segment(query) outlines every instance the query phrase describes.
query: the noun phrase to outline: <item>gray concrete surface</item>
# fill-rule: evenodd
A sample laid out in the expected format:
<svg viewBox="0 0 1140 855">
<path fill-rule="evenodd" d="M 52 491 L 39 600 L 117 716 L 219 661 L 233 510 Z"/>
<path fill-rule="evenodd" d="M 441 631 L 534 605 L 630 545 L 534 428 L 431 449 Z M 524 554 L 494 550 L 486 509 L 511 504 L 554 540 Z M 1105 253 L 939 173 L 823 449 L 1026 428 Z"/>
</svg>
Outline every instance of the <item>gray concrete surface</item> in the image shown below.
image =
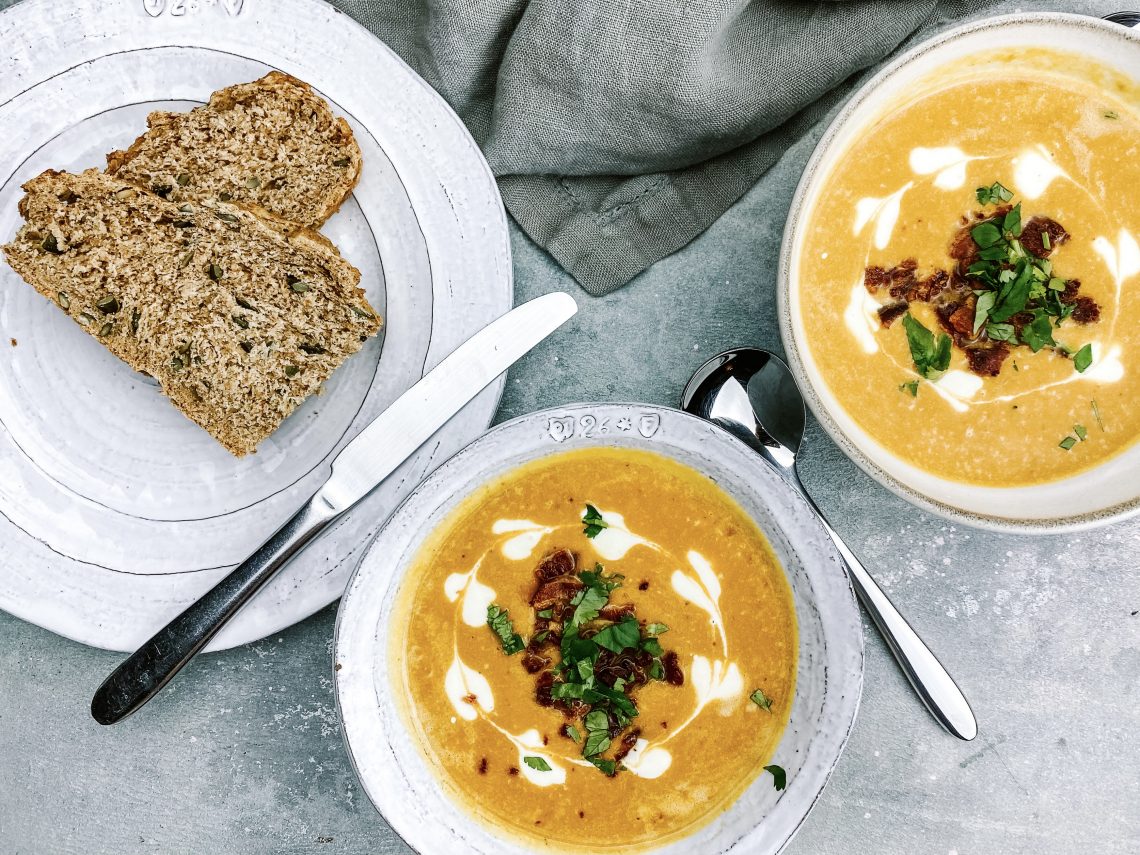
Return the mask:
<svg viewBox="0 0 1140 855">
<path fill-rule="evenodd" d="M 789 855 L 989 855 L 1090 852 L 1123 855 L 1140 852 L 1140 521 L 1068 537 L 1025 539 L 972 531 L 919 512 L 864 477 L 813 425 L 807 446 L 805 481 L 841 531 L 958 679 L 973 703 L 982 732 L 970 745 L 945 735 L 917 702 L 874 630 L 867 626 L 866 686 L 859 721 L 831 782 L 790 848 Z M 87 855 L 312 853 L 342 855 L 407 852 L 362 794 L 345 757 L 332 694 L 330 650 L 335 610 L 330 608 L 278 636 L 225 653 L 200 658 L 155 702 L 121 726 L 103 730 L 86 713 L 91 692 L 121 657 L 84 648 L 0 612 L 0 855 Z M 593 399 L 674 403 L 688 375 L 708 354 L 735 344 L 755 344 L 780 350 L 772 296 L 777 249 L 787 204 L 812 141 L 806 140 L 706 234 L 614 295 L 592 301 L 580 293 L 581 315 L 511 371 L 499 420 L 555 403 Z M 576 286 L 517 230 L 513 231 L 518 299 Z"/>
</svg>

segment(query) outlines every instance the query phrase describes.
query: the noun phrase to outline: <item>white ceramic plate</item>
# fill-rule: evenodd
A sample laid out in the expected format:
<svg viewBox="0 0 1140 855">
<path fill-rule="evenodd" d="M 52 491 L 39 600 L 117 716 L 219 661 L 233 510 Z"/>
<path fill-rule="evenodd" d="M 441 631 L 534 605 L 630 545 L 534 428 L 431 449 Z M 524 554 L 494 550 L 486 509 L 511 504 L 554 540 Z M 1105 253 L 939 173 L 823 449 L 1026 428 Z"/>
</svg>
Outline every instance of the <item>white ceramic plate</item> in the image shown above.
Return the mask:
<svg viewBox="0 0 1140 855">
<path fill-rule="evenodd" d="M 169 404 L 149 379 L 130 370 L 0 263 L 0 608 L 84 643 L 117 650 L 133 649 L 245 557 L 297 509 L 327 475 L 332 455 L 393 399 L 477 329 L 509 309 L 513 298 L 506 219 L 492 176 L 470 136 L 446 104 L 381 42 L 341 12 L 317 0 L 26 0 L 0 14 L 0 243 L 9 240 L 19 226 L 20 183 L 49 167 L 73 170 L 104 165 L 104 153 L 131 143 L 154 108 L 189 109 L 219 88 L 280 69 L 308 82 L 348 119 L 365 155 L 363 177 L 353 197 L 322 229 L 362 273 L 369 300 L 386 318 L 386 331 L 343 366 L 254 456 L 237 460 Z M 254 640 L 293 624 L 339 597 L 361 550 L 395 506 L 426 473 L 489 425 L 502 389 L 502 380 L 480 395 L 378 490 L 287 568 L 215 639 L 214 650 Z"/>
<path fill-rule="evenodd" d="M 649 449 L 673 458 L 707 475 L 743 507 L 765 532 L 790 580 L 800 632 L 796 693 L 790 721 L 772 760 L 788 771 L 788 788 L 777 793 L 766 776 L 761 776 L 725 814 L 687 838 L 659 850 L 664 853 L 712 855 L 733 850 L 765 855 L 780 851 L 806 817 L 838 759 L 856 715 L 862 685 L 863 647 L 861 623 L 846 573 L 833 546 L 805 501 L 762 459 L 730 435 L 700 419 L 675 410 L 634 404 L 579 404 L 534 413 L 496 427 L 438 469 L 398 509 L 364 557 L 342 601 L 335 642 L 335 685 L 344 737 L 363 788 L 397 833 L 416 850 L 426 853 L 523 853 L 519 843 L 495 836 L 450 800 L 397 712 L 387 657 L 388 632 L 397 590 L 422 541 L 474 490 L 521 464 L 558 451 L 599 445 Z"/>
<path fill-rule="evenodd" d="M 842 408 L 827 386 L 806 345 L 798 308 L 798 258 L 802 241 L 802 224 L 809 220 L 814 201 L 833 165 L 854 139 L 917 80 L 935 72 L 937 68 L 971 54 L 1015 46 L 1045 46 L 1080 52 L 1140 80 L 1140 34 L 1100 19 L 1067 14 L 1035 13 L 990 18 L 953 29 L 906 52 L 866 83 L 835 118 L 810 159 L 793 200 L 782 244 L 778 294 L 781 333 L 788 361 L 812 411 L 830 436 L 861 468 L 899 496 L 935 513 L 975 526 L 1009 532 L 1036 533 L 1072 530 L 1113 521 L 1140 512 L 1140 444 L 1095 468 L 1060 481 L 1028 487 L 1008 488 L 981 487 L 939 478 L 904 461 L 869 436 Z"/>
</svg>

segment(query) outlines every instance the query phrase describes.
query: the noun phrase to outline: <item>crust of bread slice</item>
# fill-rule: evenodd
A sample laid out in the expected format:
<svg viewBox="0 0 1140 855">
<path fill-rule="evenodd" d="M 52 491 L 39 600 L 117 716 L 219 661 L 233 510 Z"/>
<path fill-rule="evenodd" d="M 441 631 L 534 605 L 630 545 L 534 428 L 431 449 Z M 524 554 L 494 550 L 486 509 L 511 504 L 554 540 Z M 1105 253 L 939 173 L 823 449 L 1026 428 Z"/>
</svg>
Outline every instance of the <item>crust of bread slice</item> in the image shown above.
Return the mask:
<svg viewBox="0 0 1140 855">
<path fill-rule="evenodd" d="M 79 175 L 49 171 L 28 182 L 18 209 L 27 222 L 3 251 L 9 263 L 26 281 L 134 369 L 154 376 L 173 403 L 235 455 L 248 454 L 378 330 L 382 322 L 358 288 L 360 274 L 322 235 L 255 208 L 209 200 L 178 202 L 165 200 L 119 178 L 92 169 Z"/>
<path fill-rule="evenodd" d="M 302 81 L 275 70 L 257 81 L 232 86 L 213 93 L 208 103 L 188 112 L 153 112 L 148 118 L 148 130 L 127 149 L 107 154 L 108 173 L 150 190 L 170 201 L 181 202 L 209 199 L 255 205 L 285 219 L 315 229 L 325 222 L 348 199 L 362 172 L 362 155 L 349 124 L 333 114 L 327 102 Z"/>
</svg>

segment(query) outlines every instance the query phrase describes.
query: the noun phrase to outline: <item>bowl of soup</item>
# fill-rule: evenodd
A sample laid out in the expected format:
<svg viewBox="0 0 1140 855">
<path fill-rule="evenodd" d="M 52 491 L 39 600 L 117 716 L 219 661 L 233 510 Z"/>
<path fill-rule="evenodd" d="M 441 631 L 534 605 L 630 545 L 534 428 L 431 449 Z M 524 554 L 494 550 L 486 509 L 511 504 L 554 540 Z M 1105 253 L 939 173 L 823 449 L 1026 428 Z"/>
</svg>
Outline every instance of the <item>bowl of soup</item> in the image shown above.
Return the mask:
<svg viewBox="0 0 1140 855">
<path fill-rule="evenodd" d="M 1140 201 L 1131 190 L 1140 180 L 1140 36 L 1115 24 L 1076 15 L 1036 13 L 986 19 L 960 27 L 910 50 L 869 81 L 835 118 L 811 158 L 796 193 L 783 239 L 778 309 L 786 354 L 810 407 L 827 432 L 864 470 L 901 496 L 937 513 L 981 527 L 1023 532 L 1060 531 L 1119 519 L 1140 509 L 1140 276 Z"/>
<path fill-rule="evenodd" d="M 822 528 L 803 500 L 767 463 L 721 429 L 679 411 L 643 405 L 582 404 L 535 413 L 497 427 L 431 474 L 395 512 L 364 556 L 342 602 L 335 640 L 336 692 L 346 744 L 364 790 L 390 825 L 411 847 L 422 852 L 778 852 L 802 823 L 838 760 L 858 708 L 863 663 L 861 623 L 844 569 Z"/>
</svg>

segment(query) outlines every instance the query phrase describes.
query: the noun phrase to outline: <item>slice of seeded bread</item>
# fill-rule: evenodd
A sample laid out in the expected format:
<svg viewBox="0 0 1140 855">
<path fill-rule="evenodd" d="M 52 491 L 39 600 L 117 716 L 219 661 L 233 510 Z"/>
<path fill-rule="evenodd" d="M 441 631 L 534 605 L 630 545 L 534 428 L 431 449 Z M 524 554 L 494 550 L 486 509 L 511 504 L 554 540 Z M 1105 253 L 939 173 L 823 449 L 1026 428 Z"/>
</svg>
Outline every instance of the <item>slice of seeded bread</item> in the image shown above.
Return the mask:
<svg viewBox="0 0 1140 855">
<path fill-rule="evenodd" d="M 207 199 L 252 203 L 292 222 L 316 229 L 331 216 L 351 193 L 361 174 L 362 156 L 348 123 L 334 116 L 327 103 L 302 82 L 281 72 L 272 72 L 260 80 L 223 89 L 211 95 L 209 103 L 186 113 L 154 112 L 148 118 L 149 130 L 125 150 L 108 154 L 108 173 L 143 187 L 173 202 Z"/>
<path fill-rule="evenodd" d="M 9 263 L 30 284 L 132 367 L 155 377 L 176 406 L 236 455 L 248 454 L 377 330 L 381 322 L 358 288 L 360 274 L 323 236 L 245 207 L 209 200 L 190 203 L 169 202 L 122 180 L 91 169 L 79 175 L 49 171 L 28 182 L 18 209 L 27 222 L 10 245 L 2 247 Z"/>
</svg>

